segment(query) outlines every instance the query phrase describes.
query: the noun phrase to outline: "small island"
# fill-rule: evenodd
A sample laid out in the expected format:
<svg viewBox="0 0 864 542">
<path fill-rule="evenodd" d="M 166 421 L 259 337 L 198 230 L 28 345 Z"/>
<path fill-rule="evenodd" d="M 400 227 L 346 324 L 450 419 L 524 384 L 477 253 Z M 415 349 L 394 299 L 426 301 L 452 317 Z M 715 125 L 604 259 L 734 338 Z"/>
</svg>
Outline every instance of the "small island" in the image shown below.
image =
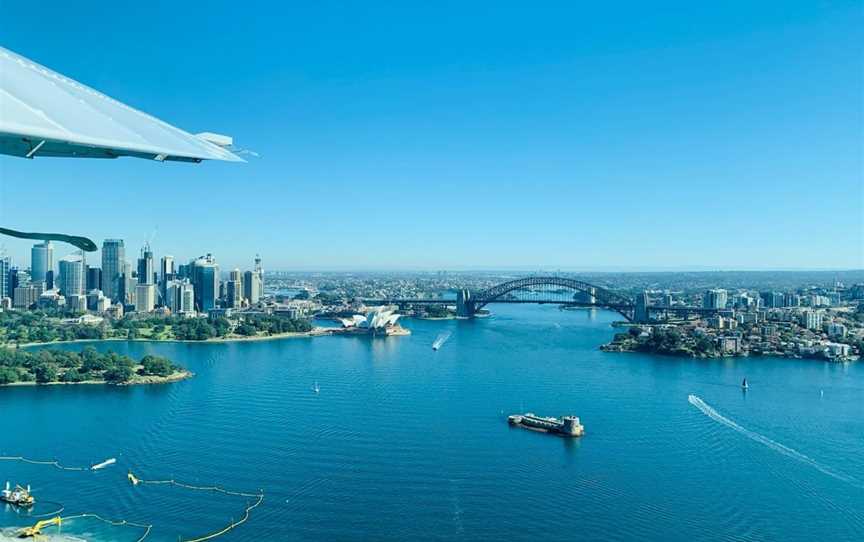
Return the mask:
<svg viewBox="0 0 864 542">
<path fill-rule="evenodd" d="M 0 386 L 19 385 L 84 384 L 103 384 L 124 385 L 168 383 L 192 377 L 192 373 L 161 356 L 146 355 L 137 361 L 127 356 L 111 352 L 101 353 L 91 346 L 83 349 L 80 353 L 53 349 L 48 349 L 35 351 L 0 349 Z"/>
</svg>

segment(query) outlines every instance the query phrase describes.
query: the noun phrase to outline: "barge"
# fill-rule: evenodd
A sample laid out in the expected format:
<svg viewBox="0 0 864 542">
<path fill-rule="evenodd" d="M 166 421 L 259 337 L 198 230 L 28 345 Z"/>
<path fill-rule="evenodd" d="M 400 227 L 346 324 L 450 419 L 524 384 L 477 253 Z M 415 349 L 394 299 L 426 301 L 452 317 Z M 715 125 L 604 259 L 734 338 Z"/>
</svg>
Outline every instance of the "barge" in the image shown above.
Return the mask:
<svg viewBox="0 0 864 542">
<path fill-rule="evenodd" d="M 35 499 L 31 494 L 29 485 L 25 488 L 17 484 L 14 489 L 10 489 L 10 483 L 7 481 L 4 489 L 0 493 L 0 502 L 4 502 L 21 507 L 30 507 L 35 503 Z"/>
<path fill-rule="evenodd" d="M 564 416 L 560 419 L 552 417 L 542 417 L 531 413 L 517 414 L 508 416 L 508 424 L 521 427 L 531 430 L 552 433 L 568 437 L 580 437 L 584 435 L 584 427 L 581 423 L 579 418 L 575 416 Z"/>
</svg>

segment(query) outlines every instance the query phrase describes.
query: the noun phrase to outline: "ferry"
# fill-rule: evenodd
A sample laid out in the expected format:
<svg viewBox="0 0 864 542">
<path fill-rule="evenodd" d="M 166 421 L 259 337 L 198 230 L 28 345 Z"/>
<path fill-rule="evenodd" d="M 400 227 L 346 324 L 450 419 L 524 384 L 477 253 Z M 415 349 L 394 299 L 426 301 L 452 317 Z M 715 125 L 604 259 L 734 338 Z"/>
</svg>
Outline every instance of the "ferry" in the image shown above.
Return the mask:
<svg viewBox="0 0 864 542">
<path fill-rule="evenodd" d="M 35 499 L 31 494 L 29 484 L 25 489 L 19 485 L 16 485 L 14 489 L 10 489 L 10 484 L 7 480 L 4 490 L 0 491 L 0 501 L 22 507 L 30 507 L 35 503 Z"/>
<path fill-rule="evenodd" d="M 524 414 L 516 414 L 508 416 L 508 423 L 515 426 L 519 426 L 528 429 L 537 431 L 553 433 L 569 437 L 580 437 L 584 435 L 584 427 L 581 423 L 579 418 L 575 416 L 564 416 L 560 419 L 552 417 L 541 417 L 529 412 Z"/>
</svg>

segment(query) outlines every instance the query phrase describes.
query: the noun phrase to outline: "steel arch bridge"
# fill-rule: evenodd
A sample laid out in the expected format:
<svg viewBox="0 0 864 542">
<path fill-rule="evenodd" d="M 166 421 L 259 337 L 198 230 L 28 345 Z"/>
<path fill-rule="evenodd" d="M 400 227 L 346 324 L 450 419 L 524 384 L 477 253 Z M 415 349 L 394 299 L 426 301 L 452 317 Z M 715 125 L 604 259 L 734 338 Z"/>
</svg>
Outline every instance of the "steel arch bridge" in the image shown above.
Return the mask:
<svg viewBox="0 0 864 542">
<path fill-rule="evenodd" d="M 630 321 L 634 319 L 635 304 L 632 299 L 607 289 L 576 279 L 552 276 L 531 276 L 505 282 L 479 292 L 472 296 L 470 292 L 460 291 L 457 300 L 457 306 L 460 310 L 462 316 L 473 316 L 478 311 L 490 303 L 500 302 L 511 303 L 551 303 L 572 305 L 601 306 L 617 311 Z M 592 301 L 585 302 L 571 301 L 562 303 L 561 299 L 539 299 L 521 300 L 504 298 L 511 292 L 543 286 L 553 286 L 587 294 Z"/>
</svg>

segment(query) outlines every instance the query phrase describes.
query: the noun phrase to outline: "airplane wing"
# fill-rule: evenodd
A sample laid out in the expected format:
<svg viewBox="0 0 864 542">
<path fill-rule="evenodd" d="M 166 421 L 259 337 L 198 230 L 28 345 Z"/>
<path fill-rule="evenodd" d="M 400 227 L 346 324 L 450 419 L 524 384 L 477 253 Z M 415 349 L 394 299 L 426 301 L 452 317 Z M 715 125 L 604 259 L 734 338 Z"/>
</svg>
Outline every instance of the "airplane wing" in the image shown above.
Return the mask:
<svg viewBox="0 0 864 542">
<path fill-rule="evenodd" d="M 199 162 L 203 160 L 245 161 L 226 148 L 231 146 L 232 138 L 209 133 L 193 135 L 118 101 L 4 48 L 0 47 L 0 154 L 29 158 L 42 157 L 59 157 L 112 158 L 128 156 L 164 161 Z"/>
</svg>

